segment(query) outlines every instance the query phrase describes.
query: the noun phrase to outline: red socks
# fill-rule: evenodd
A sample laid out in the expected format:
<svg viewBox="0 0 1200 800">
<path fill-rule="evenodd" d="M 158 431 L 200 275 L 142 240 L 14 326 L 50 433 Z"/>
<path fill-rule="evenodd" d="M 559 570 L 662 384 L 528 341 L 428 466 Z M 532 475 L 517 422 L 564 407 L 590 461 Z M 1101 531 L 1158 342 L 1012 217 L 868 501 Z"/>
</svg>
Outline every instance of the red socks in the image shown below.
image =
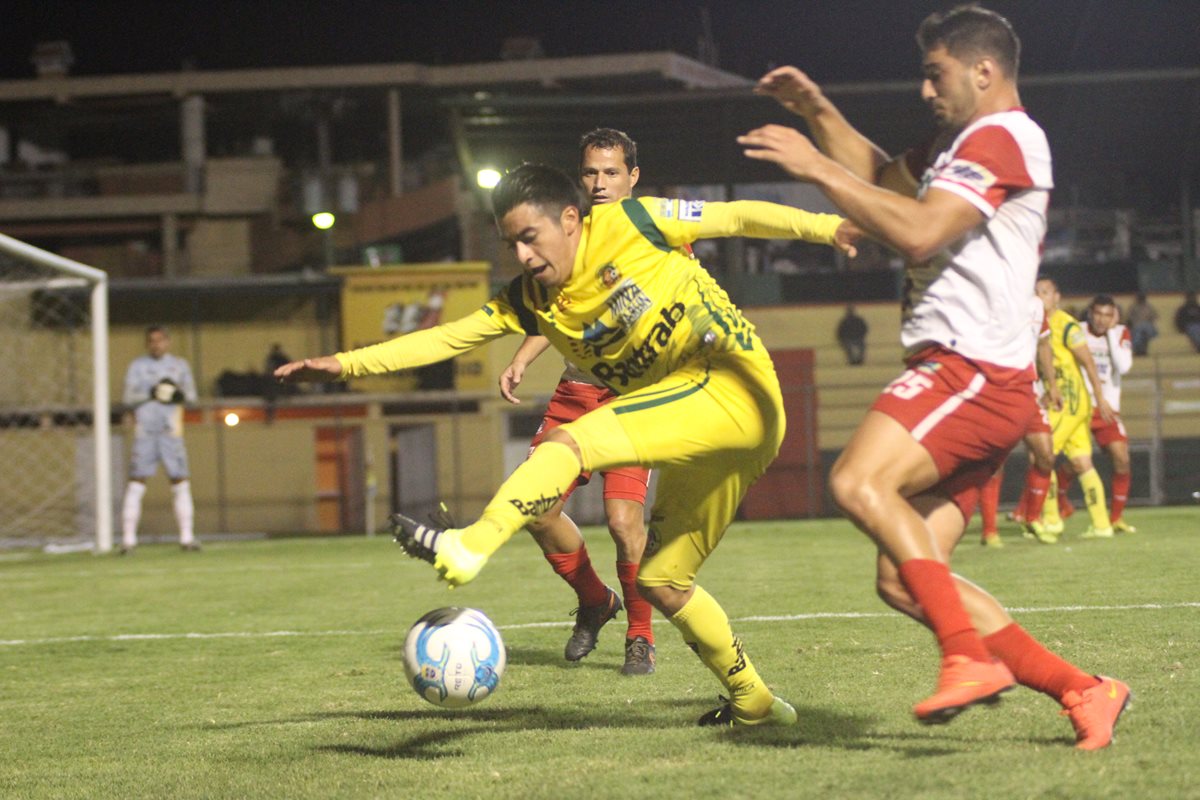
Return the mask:
<svg viewBox="0 0 1200 800">
<path fill-rule="evenodd" d="M 1122 474 L 1114 473 L 1112 477 L 1112 510 L 1110 516 L 1113 521 L 1120 520 L 1127 502 L 1131 478 L 1131 473 Z"/>
<path fill-rule="evenodd" d="M 585 545 L 575 552 L 563 554 L 545 554 L 546 559 L 557 574 L 561 577 L 575 590 L 581 607 L 598 606 L 607 600 L 607 587 L 599 578 L 593 568 Z"/>
<path fill-rule="evenodd" d="M 1081 692 L 1098 684 L 1097 678 L 1084 672 L 1047 649 L 1014 622 L 982 639 L 987 649 L 1006 665 L 1020 684 L 1060 700 L 1069 691 Z"/>
<path fill-rule="evenodd" d="M 958 594 L 954 580 L 947 565 L 930 559 L 910 559 L 899 566 L 899 575 L 906 588 L 921 608 L 928 623 L 938 640 L 943 656 L 964 655 L 974 660 L 989 662 L 991 657 L 971 622 Z"/>
<path fill-rule="evenodd" d="M 1051 473 L 1047 471 L 1042 471 L 1031 465 L 1026 476 L 1026 482 L 1023 495 L 1022 514 L 1026 522 L 1032 522 L 1040 519 L 1045 498 L 1049 485 Z"/>
<path fill-rule="evenodd" d="M 980 509 L 983 532 L 986 535 L 998 533 L 998 525 L 997 518 L 1003 472 L 998 470 L 989 480 L 980 491 Z"/>
<path fill-rule="evenodd" d="M 650 645 L 654 643 L 652 620 L 653 607 L 639 593 L 636 581 L 639 565 L 635 563 L 617 561 L 616 566 L 618 578 L 621 585 L 628 625 L 627 638 L 644 637 Z"/>
</svg>

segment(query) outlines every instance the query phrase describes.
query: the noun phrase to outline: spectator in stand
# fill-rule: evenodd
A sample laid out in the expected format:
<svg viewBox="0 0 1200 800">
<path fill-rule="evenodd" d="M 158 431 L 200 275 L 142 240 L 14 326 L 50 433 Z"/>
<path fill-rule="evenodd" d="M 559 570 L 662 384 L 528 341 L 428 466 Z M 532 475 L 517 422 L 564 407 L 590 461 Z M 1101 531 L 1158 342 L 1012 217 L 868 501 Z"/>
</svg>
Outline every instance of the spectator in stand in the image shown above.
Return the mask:
<svg viewBox="0 0 1200 800">
<path fill-rule="evenodd" d="M 1134 303 L 1129 307 L 1128 311 L 1124 316 L 1124 320 L 1130 331 L 1132 338 L 1133 355 L 1138 356 L 1147 355 L 1150 340 L 1158 336 L 1156 324 L 1158 317 L 1158 312 L 1148 301 L 1144 292 L 1139 292 Z"/>
<path fill-rule="evenodd" d="M 1176 329 L 1187 336 L 1196 351 L 1200 353 L 1200 305 L 1197 301 L 1197 294 L 1194 290 L 1186 293 L 1184 302 L 1176 312 L 1174 321 Z"/>
<path fill-rule="evenodd" d="M 845 314 L 839 322 L 836 332 L 837 338 L 846 355 L 847 363 L 851 365 L 862 365 L 865 359 L 866 336 L 868 332 L 868 325 L 862 317 L 856 314 L 853 304 L 848 304 Z"/>
</svg>

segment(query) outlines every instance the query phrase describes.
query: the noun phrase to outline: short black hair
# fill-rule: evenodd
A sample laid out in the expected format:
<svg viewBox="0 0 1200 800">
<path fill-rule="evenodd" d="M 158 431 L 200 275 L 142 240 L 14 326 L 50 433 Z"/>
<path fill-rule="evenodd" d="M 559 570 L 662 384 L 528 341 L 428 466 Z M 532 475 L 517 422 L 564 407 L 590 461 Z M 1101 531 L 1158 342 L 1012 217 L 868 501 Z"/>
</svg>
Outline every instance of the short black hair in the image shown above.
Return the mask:
<svg viewBox="0 0 1200 800">
<path fill-rule="evenodd" d="M 637 167 L 637 144 L 624 132 L 616 129 L 600 127 L 588 132 L 581 137 L 579 147 L 579 153 L 581 164 L 584 155 L 589 148 L 593 148 L 605 150 L 620 148 L 624 155 L 624 163 L 630 172 Z"/>
<path fill-rule="evenodd" d="M 526 202 L 535 206 L 548 216 L 557 217 L 565 207 L 573 206 L 587 213 L 577 181 L 558 169 L 544 164 L 524 163 L 504 175 L 492 191 L 492 204 L 494 217 L 498 223 L 509 211 Z"/>
<path fill-rule="evenodd" d="M 152 333 L 160 332 L 169 338 L 170 335 L 168 329 L 162 325 L 157 324 L 148 326 L 145 330 L 144 336 L 148 338 Z"/>
<path fill-rule="evenodd" d="M 970 2 L 945 12 L 936 12 L 928 16 L 919 26 L 916 37 L 922 54 L 941 45 L 956 59 L 965 62 L 987 56 L 993 58 L 1010 79 L 1015 80 L 1018 74 L 1021 48 L 1020 41 L 1008 20 L 996 12 Z"/>
<path fill-rule="evenodd" d="M 1089 308 L 1094 308 L 1098 306 L 1116 306 L 1117 304 L 1112 296 L 1105 294 L 1098 294 L 1093 298 L 1089 304 Z"/>
</svg>

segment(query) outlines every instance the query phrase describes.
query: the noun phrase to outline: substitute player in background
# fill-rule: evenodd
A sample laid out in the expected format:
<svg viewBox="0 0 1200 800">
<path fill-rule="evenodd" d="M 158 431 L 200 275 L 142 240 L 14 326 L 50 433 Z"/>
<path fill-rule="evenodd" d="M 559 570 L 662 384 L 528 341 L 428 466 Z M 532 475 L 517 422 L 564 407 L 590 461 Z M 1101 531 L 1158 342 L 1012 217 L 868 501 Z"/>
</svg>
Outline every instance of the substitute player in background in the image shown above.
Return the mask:
<svg viewBox="0 0 1200 800">
<path fill-rule="evenodd" d="M 1105 499 L 1103 484 L 1093 465 L 1090 429 L 1094 406 L 1088 392 L 1085 376 L 1096 385 L 1101 383 L 1082 328 L 1075 319 L 1059 307 L 1061 296 L 1056 281 L 1046 276 L 1039 276 L 1036 285 L 1037 294 L 1045 306 L 1054 354 L 1055 380 L 1063 400 L 1062 408 L 1049 410 L 1054 452 L 1067 458 L 1082 487 L 1091 521 L 1090 527 L 1082 534 L 1082 538 L 1111 538 L 1113 533 Z M 1056 480 L 1053 475 L 1040 520 L 1028 518 L 1025 523 L 1040 541 L 1053 544 L 1064 528 L 1058 507 Z M 1095 411 L 1104 423 L 1112 423 L 1115 415 L 1102 393 L 1095 400 Z"/>
<path fill-rule="evenodd" d="M 686 643 L 721 682 L 728 700 L 699 719 L 701 725 L 795 724 L 796 711 L 766 687 L 717 601 L 695 582 L 697 572 L 718 545 L 748 487 L 774 459 L 782 442 L 785 425 L 781 393 L 772 363 L 753 327 L 700 264 L 677 249 L 697 239 L 736 235 L 807 240 L 839 246 L 852 253 L 857 231 L 836 215 L 818 215 L 775 204 L 750 201 L 712 203 L 647 197 L 597 205 L 585 216 L 577 182 L 556 169 L 528 163 L 506 174 L 492 193 L 493 210 L 503 239 L 513 248 L 524 272 L 475 315 L 367 348 L 286 365 L 275 373 L 285 379 L 322 379 L 380 373 L 442 360 L 506 334 L 541 333 L 562 354 L 621 396 L 552 431 L 500 487 L 478 521 L 462 529 L 438 530 L 396 514 L 397 538 L 411 555 L 429 561 L 451 586 L 469 583 L 504 542 L 555 504 L 580 472 L 633 464 L 662 468 L 646 547 L 637 575 L 640 592 L 680 630 Z"/>
<path fill-rule="evenodd" d="M 145 333 L 146 354 L 135 358 L 129 365 L 124 381 L 123 404 L 132 410 L 134 429 L 131 450 L 129 478 L 122 503 L 122 555 L 135 549 L 147 479 L 153 476 L 161 462 L 171 483 L 174 513 L 178 524 L 181 547 L 186 551 L 198 551 L 200 546 L 194 535 L 194 505 L 190 487 L 187 455 L 183 439 L 183 402 L 196 402 L 197 394 L 191 370 L 187 360 L 169 353 L 170 339 L 168 331 L 163 326 L 150 326 Z"/>
<path fill-rule="evenodd" d="M 918 720 L 928 723 L 944 723 L 972 704 L 995 701 L 1017 681 L 1060 700 L 1076 730 L 1077 748 L 1096 749 L 1110 744 L 1114 724 L 1127 703 L 1130 690 L 1121 682 L 1085 673 L 1047 650 L 1014 622 L 991 595 L 949 572 L 948 557 L 964 533 L 969 500 L 1022 437 L 1036 406 L 1030 387 L 1033 376 L 1027 307 L 1036 276 L 1052 180 L 1049 148 L 1043 131 L 1021 110 L 1017 84 L 1020 44 L 1008 21 L 994 12 L 971 4 L 928 16 L 917 32 L 925 76 L 920 91 L 942 129 L 931 145 L 892 159 L 853 127 L 807 75 L 792 66 L 770 71 L 757 88 L 804 117 L 820 149 L 794 129 L 772 124 L 738 137 L 749 157 L 776 162 L 794 177 L 815 184 L 854 223 L 907 258 L 902 333 L 910 368 L 884 390 L 833 467 L 830 487 L 839 506 L 879 547 L 877 590 L 887 603 L 931 627 L 943 656 L 936 693 L 913 708 Z"/>
<path fill-rule="evenodd" d="M 1126 326 L 1119 323 L 1119 312 L 1113 297 L 1101 294 L 1092 299 L 1082 327 L 1100 382 L 1100 391 L 1113 413 L 1112 421 L 1106 422 L 1095 407 L 1090 423 L 1090 430 L 1097 443 L 1106 450 L 1112 461 L 1112 484 L 1111 525 L 1115 533 L 1134 533 L 1137 529 L 1123 519 L 1131 481 L 1131 463 L 1127 435 L 1120 413 L 1122 376 L 1129 372 L 1133 363 L 1132 337 Z M 1060 514 L 1075 472 L 1067 469 L 1061 469 L 1057 472 Z M 1088 379 L 1086 384 L 1093 406 L 1097 406 L 1095 385 Z"/>
<path fill-rule="evenodd" d="M 603 471 L 603 500 L 608 529 L 616 546 L 616 569 L 628 622 L 625 643 L 625 657 L 621 672 L 627 675 L 652 674 L 656 665 L 651 605 L 637 592 L 637 571 L 646 543 L 644 508 L 650 472 L 641 466 L 626 466 Z M 555 506 L 527 526 L 554 570 L 575 590 L 579 602 L 575 626 L 563 652 L 568 661 L 579 661 L 595 648 L 600 628 L 622 609 L 622 599 L 600 579 L 591 563 L 586 544 L 575 523 L 562 510 L 573 489 L 590 481 L 590 473 L 584 472 L 571 484 Z M 600 127 L 583 135 L 580 142 L 580 182 L 593 207 L 630 198 L 639 177 L 636 143 L 624 132 Z M 554 427 L 570 422 L 617 396 L 600 381 L 568 361 L 530 447 L 530 454 Z M 526 337 L 499 379 L 501 395 L 511 403 L 520 403 L 515 394 L 528 366 L 551 345 L 545 336 L 535 335 Z"/>
</svg>

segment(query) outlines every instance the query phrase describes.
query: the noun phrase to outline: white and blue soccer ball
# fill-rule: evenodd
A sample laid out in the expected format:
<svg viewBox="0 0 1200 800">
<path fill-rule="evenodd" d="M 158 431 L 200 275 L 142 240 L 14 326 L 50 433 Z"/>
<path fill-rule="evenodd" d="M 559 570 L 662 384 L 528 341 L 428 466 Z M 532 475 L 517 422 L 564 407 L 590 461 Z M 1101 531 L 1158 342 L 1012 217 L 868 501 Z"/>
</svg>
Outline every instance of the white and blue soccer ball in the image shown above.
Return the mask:
<svg viewBox="0 0 1200 800">
<path fill-rule="evenodd" d="M 420 696 L 434 705 L 446 708 L 461 708 L 480 702 L 496 692 L 507 662 L 507 653 L 499 631 L 487 616 L 474 608 L 446 607 L 430 611 L 419 619 L 408 632 L 404 647 L 404 666 L 409 683 Z"/>
</svg>

